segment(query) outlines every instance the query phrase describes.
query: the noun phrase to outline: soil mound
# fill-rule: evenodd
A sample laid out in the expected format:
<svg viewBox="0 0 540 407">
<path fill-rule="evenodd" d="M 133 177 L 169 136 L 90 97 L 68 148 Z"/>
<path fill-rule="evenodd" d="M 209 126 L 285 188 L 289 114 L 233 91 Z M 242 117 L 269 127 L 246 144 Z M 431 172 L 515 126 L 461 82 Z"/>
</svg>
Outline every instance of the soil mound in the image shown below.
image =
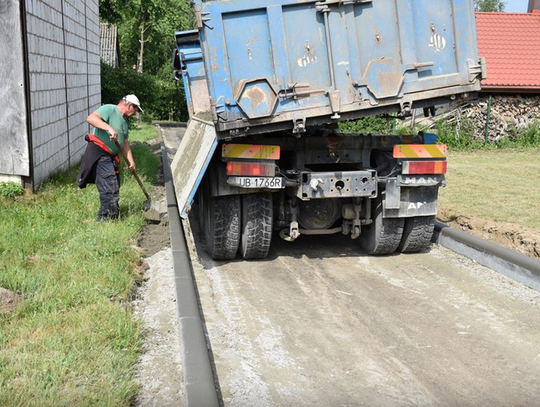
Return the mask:
<svg viewBox="0 0 540 407">
<path fill-rule="evenodd" d="M 0 314 L 6 314 L 11 312 L 15 310 L 22 302 L 22 296 L 12 291 L 0 287 Z"/>
<path fill-rule="evenodd" d="M 540 259 L 540 232 L 533 229 L 518 225 L 504 222 L 495 221 L 491 219 L 477 218 L 466 216 L 450 217 L 448 213 L 443 210 L 439 210 L 438 219 L 449 226 L 459 229 L 483 239 L 521 253 L 535 259 Z"/>
</svg>

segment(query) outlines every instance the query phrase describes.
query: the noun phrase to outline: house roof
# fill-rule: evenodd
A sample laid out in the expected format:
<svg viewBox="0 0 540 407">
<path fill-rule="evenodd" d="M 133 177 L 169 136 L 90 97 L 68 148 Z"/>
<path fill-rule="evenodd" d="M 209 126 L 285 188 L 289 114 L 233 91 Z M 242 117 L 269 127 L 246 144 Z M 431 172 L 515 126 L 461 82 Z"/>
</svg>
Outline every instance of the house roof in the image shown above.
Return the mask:
<svg viewBox="0 0 540 407">
<path fill-rule="evenodd" d="M 482 90 L 495 91 L 540 92 L 540 10 L 533 10 L 533 13 L 502 13 L 492 12 L 488 13 L 480 12 L 476 13 L 477 36 L 479 55 L 486 58 L 487 72 L 487 78 L 482 81 Z"/>
</svg>

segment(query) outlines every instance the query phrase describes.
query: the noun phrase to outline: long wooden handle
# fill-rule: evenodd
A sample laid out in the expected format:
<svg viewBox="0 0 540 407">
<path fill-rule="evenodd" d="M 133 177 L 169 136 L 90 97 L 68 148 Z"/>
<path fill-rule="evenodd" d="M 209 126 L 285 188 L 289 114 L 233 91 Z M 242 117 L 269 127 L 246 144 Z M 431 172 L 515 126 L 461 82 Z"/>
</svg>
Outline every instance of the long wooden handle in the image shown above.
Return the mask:
<svg viewBox="0 0 540 407">
<path fill-rule="evenodd" d="M 151 198 L 135 170 L 133 170 L 132 173 L 142 190 L 148 200 L 152 199 Z M 126 163 L 128 163 L 128 160 L 117 140 L 114 141 L 114 142 L 116 146 Z"/>
</svg>

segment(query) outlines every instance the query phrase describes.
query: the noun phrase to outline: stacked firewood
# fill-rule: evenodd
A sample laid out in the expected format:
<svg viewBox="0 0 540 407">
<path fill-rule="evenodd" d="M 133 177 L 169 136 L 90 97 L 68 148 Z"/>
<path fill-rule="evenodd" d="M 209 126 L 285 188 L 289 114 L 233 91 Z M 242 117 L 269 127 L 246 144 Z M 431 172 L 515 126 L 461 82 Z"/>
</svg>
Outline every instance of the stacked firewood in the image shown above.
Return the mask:
<svg viewBox="0 0 540 407">
<path fill-rule="evenodd" d="M 474 128 L 474 137 L 480 139 L 485 140 L 487 125 L 488 142 L 498 141 L 502 137 L 511 137 L 535 122 L 540 122 L 540 96 L 524 96 L 517 95 L 513 96 L 492 96 L 490 108 L 489 97 L 483 97 L 461 108 L 461 117 L 466 117 L 470 122 Z M 488 111 L 489 113 L 489 123 L 488 120 Z"/>
<path fill-rule="evenodd" d="M 415 123 L 421 127 L 430 129 L 435 128 L 438 122 L 442 121 L 446 123 L 455 125 L 463 130 L 466 120 L 467 128 L 472 129 L 475 139 L 485 140 L 487 125 L 488 133 L 488 142 L 498 141 L 502 137 L 513 137 L 521 131 L 534 123 L 540 123 L 540 96 L 523 96 L 519 95 L 509 96 L 497 95 L 491 97 L 491 107 L 489 101 L 489 97 L 482 97 L 474 101 L 459 106 L 455 105 L 438 108 L 435 117 L 428 117 L 418 116 Z M 489 123 L 488 120 L 488 110 L 489 112 Z M 410 125 L 410 122 L 404 124 Z"/>
</svg>

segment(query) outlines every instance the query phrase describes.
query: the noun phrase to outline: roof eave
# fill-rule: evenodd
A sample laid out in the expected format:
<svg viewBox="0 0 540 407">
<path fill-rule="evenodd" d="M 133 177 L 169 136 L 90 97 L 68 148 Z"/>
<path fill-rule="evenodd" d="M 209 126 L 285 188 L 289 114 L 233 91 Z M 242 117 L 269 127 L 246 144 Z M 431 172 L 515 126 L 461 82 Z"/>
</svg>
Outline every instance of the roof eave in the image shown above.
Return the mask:
<svg viewBox="0 0 540 407">
<path fill-rule="evenodd" d="M 540 86 L 536 87 L 526 86 L 521 87 L 517 86 L 507 86 L 492 85 L 488 86 L 482 86 L 480 93 L 508 93 L 531 94 L 540 94 Z"/>
</svg>

